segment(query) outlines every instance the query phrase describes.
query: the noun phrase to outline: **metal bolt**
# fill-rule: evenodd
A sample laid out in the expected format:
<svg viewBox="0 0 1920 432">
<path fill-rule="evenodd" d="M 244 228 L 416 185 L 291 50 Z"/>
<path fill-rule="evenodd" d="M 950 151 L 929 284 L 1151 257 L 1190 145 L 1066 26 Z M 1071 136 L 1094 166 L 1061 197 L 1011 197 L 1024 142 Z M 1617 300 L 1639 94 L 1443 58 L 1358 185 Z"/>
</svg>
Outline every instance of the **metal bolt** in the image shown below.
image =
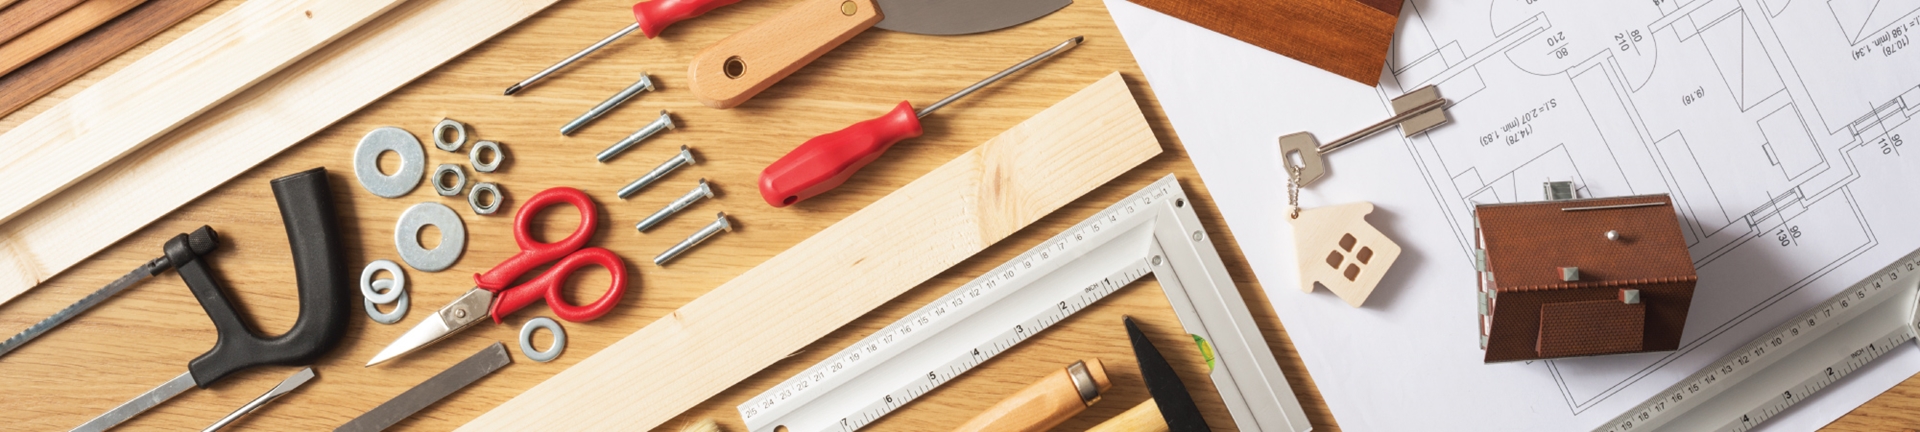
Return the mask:
<svg viewBox="0 0 1920 432">
<path fill-rule="evenodd" d="M 662 110 L 658 119 L 599 153 L 595 158 L 600 162 L 604 163 L 616 155 L 661 131 L 675 128 L 675 125 L 667 110 Z"/>
<path fill-rule="evenodd" d="M 662 209 L 654 213 L 636 224 L 636 230 L 643 232 L 681 210 L 704 198 L 710 198 L 714 196 L 713 191 L 704 177 L 699 182 L 697 186 Z"/>
<path fill-rule="evenodd" d="M 643 72 L 638 81 L 597 105 L 562 127 L 560 131 L 562 135 L 569 135 L 641 92 L 654 90 L 654 86 L 648 74 Z"/>
<path fill-rule="evenodd" d="M 697 163 L 695 158 L 687 146 L 682 145 L 680 154 L 658 166 L 646 174 L 622 188 L 617 193 L 618 198 L 626 199 L 651 183 L 658 180 L 679 167 Z"/>
<path fill-rule="evenodd" d="M 731 231 L 732 228 L 724 212 L 720 212 L 715 221 L 652 259 L 656 266 L 662 266 L 687 250 L 722 231 Z"/>
<path fill-rule="evenodd" d="M 1616 230 L 1610 230 L 1605 233 L 1605 238 L 1611 241 L 1618 241 L 1621 237 L 1619 232 Z"/>
</svg>

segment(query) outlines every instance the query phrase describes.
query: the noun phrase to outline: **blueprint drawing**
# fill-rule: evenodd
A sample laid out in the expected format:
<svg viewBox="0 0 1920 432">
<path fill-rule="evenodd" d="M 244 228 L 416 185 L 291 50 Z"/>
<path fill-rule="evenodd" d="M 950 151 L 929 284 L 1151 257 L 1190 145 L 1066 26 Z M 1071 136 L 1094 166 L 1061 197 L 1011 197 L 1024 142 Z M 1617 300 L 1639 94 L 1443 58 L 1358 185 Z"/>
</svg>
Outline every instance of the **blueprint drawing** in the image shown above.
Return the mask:
<svg viewBox="0 0 1920 432">
<path fill-rule="evenodd" d="M 1913 32 L 1920 32 L 1920 0 L 1414 0 L 1406 3 L 1382 84 L 1374 89 L 1327 79 L 1290 61 L 1117 0 L 1107 2 L 1237 238 L 1341 426 L 1359 429 L 1575 430 L 1593 427 L 1920 245 L 1913 215 L 1920 214 L 1920 121 L 1920 47 L 1910 46 Z M 1490 365 L 1478 361 L 1472 265 L 1474 205 L 1540 200 L 1541 182 L 1571 180 L 1581 198 L 1670 193 L 1700 279 L 1680 348 L 1676 351 Z M 1280 218 L 1285 184 L 1272 143 L 1280 135 L 1307 129 L 1325 141 L 1387 116 L 1387 100 L 1429 84 L 1450 100 L 1449 124 L 1410 138 L 1388 132 L 1328 158 L 1329 180 L 1314 184 L 1301 200 L 1307 207 L 1367 199 L 1381 210 L 1369 218 L 1413 254 L 1380 286 L 1386 300 L 1355 310 L 1291 286 L 1291 233 Z M 1901 352 L 1831 393 L 1768 426 L 1791 429 L 1823 424 L 1920 369 L 1920 356 Z"/>
</svg>

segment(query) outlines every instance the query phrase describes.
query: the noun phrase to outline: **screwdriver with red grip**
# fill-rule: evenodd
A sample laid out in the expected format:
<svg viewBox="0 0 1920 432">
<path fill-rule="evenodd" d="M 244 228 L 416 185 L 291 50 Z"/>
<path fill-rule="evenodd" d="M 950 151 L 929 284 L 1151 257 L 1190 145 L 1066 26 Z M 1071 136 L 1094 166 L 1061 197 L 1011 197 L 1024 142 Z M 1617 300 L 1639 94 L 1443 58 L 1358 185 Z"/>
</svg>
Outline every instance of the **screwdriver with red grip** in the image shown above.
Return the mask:
<svg viewBox="0 0 1920 432">
<path fill-rule="evenodd" d="M 920 120 L 940 108 L 1025 68 L 1079 45 L 1084 37 L 1076 36 L 1050 49 L 991 76 L 916 112 L 908 101 L 903 101 L 891 111 L 880 117 L 856 123 L 844 129 L 812 138 L 779 159 L 762 171 L 759 184 L 763 200 L 775 207 L 784 207 L 810 198 L 837 187 L 896 143 L 923 134 Z"/>
<path fill-rule="evenodd" d="M 669 26 L 680 21 L 701 15 L 717 8 L 735 3 L 741 0 L 652 0 L 636 3 L 633 7 L 634 23 L 577 53 L 506 89 L 504 94 L 509 96 L 564 67 L 639 29 L 649 39 L 656 37 Z"/>
</svg>

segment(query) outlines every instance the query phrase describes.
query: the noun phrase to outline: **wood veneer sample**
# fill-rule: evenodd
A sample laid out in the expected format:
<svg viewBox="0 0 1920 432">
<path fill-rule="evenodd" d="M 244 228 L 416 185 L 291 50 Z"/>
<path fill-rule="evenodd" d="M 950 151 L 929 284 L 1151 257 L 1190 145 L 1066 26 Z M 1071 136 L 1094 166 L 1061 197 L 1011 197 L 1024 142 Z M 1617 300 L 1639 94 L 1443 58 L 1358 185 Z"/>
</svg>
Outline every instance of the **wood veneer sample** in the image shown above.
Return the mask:
<svg viewBox="0 0 1920 432">
<path fill-rule="evenodd" d="M 1393 36 L 1402 2 L 1398 0 L 1130 0 L 1135 3 L 1371 86 L 1378 84 Z"/>
<path fill-rule="evenodd" d="M 8 41 L 21 34 L 26 32 L 80 4 L 84 0 L 24 0 L 18 4 L 10 6 L 0 10 L 0 42 Z"/>
<path fill-rule="evenodd" d="M 19 68 L 0 77 L 0 116 L 5 116 L 21 108 L 204 9 L 219 0 L 151 0 Z"/>
<path fill-rule="evenodd" d="M 0 44 L 0 75 L 3 75 L 76 38 L 138 6 L 147 0 L 94 0 L 82 4 L 12 39 Z"/>
</svg>

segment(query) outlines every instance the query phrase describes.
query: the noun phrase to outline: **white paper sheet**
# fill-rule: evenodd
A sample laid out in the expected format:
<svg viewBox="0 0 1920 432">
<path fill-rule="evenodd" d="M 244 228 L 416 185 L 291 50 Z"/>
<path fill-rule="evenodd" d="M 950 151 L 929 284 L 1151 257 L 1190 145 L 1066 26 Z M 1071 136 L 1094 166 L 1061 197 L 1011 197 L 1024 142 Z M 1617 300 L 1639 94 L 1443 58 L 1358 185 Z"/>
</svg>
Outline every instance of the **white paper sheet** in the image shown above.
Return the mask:
<svg viewBox="0 0 1920 432">
<path fill-rule="evenodd" d="M 1122 0 L 1106 0 L 1107 5 L 1332 411 L 1342 427 L 1354 430 L 1584 430 L 1597 426 L 1756 336 L 1919 246 L 1920 148 L 1895 137 L 1920 137 L 1920 84 L 1920 53 L 1909 53 L 1907 31 L 1920 31 L 1920 1 L 1655 0 L 1574 2 L 1555 0 L 1412 1 L 1406 5 L 1382 86 L 1374 89 Z M 1474 203 L 1538 200 L 1541 181 L 1575 180 L 1581 197 L 1673 193 L 1700 278 L 1680 351 L 1487 365 L 1478 344 L 1470 210 Z M 1379 208 L 1368 218 L 1406 251 L 1363 308 L 1350 308 L 1326 291 L 1303 293 L 1297 288 L 1276 137 L 1310 130 L 1324 142 L 1389 116 L 1387 98 L 1432 82 L 1453 102 L 1450 123 L 1412 140 L 1387 132 L 1328 157 L 1329 175 L 1301 193 L 1304 207 L 1367 200 Z M 1909 345 L 1772 421 L 1769 430 L 1803 430 L 1822 426 L 1920 370 L 1920 358 Z"/>
</svg>

